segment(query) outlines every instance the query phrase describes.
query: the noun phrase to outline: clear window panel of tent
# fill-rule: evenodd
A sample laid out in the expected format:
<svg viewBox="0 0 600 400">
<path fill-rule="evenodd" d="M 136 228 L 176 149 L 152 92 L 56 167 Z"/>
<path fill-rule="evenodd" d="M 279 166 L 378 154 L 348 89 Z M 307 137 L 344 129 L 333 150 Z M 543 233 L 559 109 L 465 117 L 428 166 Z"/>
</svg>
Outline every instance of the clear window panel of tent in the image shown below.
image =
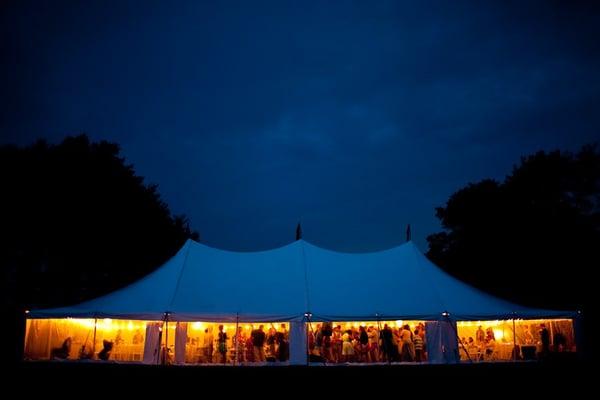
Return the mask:
<svg viewBox="0 0 600 400">
<path fill-rule="evenodd" d="M 169 355 L 168 362 L 192 364 L 226 364 L 241 365 L 265 362 L 281 363 L 289 361 L 289 322 L 254 322 L 224 323 L 196 321 L 192 322 L 169 323 L 168 353 Z M 183 348 L 185 353 L 184 357 L 178 356 Z"/>
<path fill-rule="evenodd" d="M 460 358 L 464 361 L 482 362 L 530 360 L 540 359 L 552 352 L 572 352 L 576 351 L 573 325 L 573 321 L 569 319 L 545 319 L 527 320 L 518 319 L 514 320 L 462 321 L 457 323 Z"/>
<path fill-rule="evenodd" d="M 94 319 L 68 319 L 28 319 L 26 323 L 26 331 L 24 353 L 24 359 L 29 360 L 66 359 L 79 359 L 82 353 L 84 354 L 92 348 L 93 344 Z"/>
<path fill-rule="evenodd" d="M 310 360 L 314 362 L 341 363 L 368 363 L 391 362 L 427 362 L 426 342 L 426 321 L 408 320 L 396 320 L 394 321 L 353 321 L 331 322 L 312 322 L 307 324 L 308 345 Z"/>
<path fill-rule="evenodd" d="M 101 360 L 111 360 L 119 362 L 142 362 L 143 360 L 145 341 L 147 326 L 150 324 L 157 324 L 153 321 L 126 320 L 106 319 L 97 319 L 94 353 L 94 358 Z"/>
<path fill-rule="evenodd" d="M 25 341 L 24 358 L 28 360 L 41 360 L 45 359 L 64 360 L 94 360 L 128 362 L 139 362 L 143 360 L 147 330 L 148 326 L 157 324 L 157 322 L 151 321 L 63 318 L 65 319 L 33 319 L 27 320 Z"/>
</svg>

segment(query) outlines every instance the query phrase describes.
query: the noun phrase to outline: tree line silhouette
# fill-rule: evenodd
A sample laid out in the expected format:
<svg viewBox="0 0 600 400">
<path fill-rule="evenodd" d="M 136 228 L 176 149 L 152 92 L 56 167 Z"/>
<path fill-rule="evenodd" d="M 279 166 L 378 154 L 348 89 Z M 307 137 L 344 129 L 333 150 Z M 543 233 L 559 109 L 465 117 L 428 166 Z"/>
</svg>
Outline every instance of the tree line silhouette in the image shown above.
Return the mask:
<svg viewBox="0 0 600 400">
<path fill-rule="evenodd" d="M 523 304 L 539 307 L 578 310 L 589 306 L 595 269 L 600 264 L 600 154 L 596 146 L 588 144 L 575 153 L 557 151 L 547 152 L 541 151 L 525 157 L 502 182 L 489 179 L 470 184 L 451 195 L 445 206 L 435 209 L 445 231 L 430 235 L 427 239 L 429 244 L 428 257 L 453 275 L 486 291 Z"/>
<path fill-rule="evenodd" d="M 55 146 L 41 140 L 27 147 L 4 146 L 0 148 L 0 182 L 2 189 L 0 200 L 0 242 L 2 246 L 0 261 L 5 278 L 3 286 L 4 306 L 20 308 L 61 306 L 78 302 L 104 294 L 141 278 L 172 256 L 187 238 L 198 239 L 198 234 L 191 230 L 185 216 L 171 214 L 167 205 L 159 196 L 156 185 L 147 184 L 121 156 L 119 146 L 105 141 L 94 143 L 85 135 L 66 138 Z"/>
</svg>

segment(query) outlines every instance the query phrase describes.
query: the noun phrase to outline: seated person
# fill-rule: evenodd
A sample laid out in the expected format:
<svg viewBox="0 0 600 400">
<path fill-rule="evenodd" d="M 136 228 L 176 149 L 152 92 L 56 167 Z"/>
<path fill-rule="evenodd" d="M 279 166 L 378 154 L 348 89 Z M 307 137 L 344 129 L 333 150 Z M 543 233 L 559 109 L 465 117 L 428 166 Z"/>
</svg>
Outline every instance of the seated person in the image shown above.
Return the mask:
<svg viewBox="0 0 600 400">
<path fill-rule="evenodd" d="M 474 337 L 469 337 L 468 341 L 467 342 L 467 348 L 469 353 L 477 353 L 479 352 L 479 348 L 475 342 L 473 338 Z"/>
<path fill-rule="evenodd" d="M 486 338 L 485 347 L 485 359 L 489 359 L 493 358 L 495 349 L 496 343 L 494 338 Z"/>
<path fill-rule="evenodd" d="M 554 350 L 558 352 L 562 352 L 567 350 L 567 340 L 565 336 L 565 335 L 560 332 L 556 332 L 554 336 Z"/>
<path fill-rule="evenodd" d="M 101 360 L 108 360 L 113 347 L 113 341 L 103 340 L 103 348 L 98 354 L 98 358 Z"/>
<path fill-rule="evenodd" d="M 70 356 L 69 355 L 71 348 L 72 341 L 71 337 L 67 337 L 64 341 L 61 347 L 51 349 L 51 358 L 55 358 L 66 359 Z"/>
<path fill-rule="evenodd" d="M 166 354 L 167 358 L 166 362 L 168 365 L 172 365 L 174 362 L 174 351 L 173 346 L 169 346 L 167 349 L 167 353 Z"/>
</svg>

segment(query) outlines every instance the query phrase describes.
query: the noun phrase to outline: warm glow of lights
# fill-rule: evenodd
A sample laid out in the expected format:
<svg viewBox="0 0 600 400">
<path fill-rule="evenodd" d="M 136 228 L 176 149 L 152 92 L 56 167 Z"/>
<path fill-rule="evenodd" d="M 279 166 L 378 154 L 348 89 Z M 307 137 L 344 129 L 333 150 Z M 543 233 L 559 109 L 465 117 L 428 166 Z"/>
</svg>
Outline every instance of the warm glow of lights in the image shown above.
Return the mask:
<svg viewBox="0 0 600 400">
<path fill-rule="evenodd" d="M 250 330 L 251 326 L 250 328 L 250 325 L 245 325 L 245 329 L 248 330 Z"/>
<path fill-rule="evenodd" d="M 127 325 L 127 329 L 130 331 L 133 331 L 134 327 L 133 323 L 130 320 Z"/>
<path fill-rule="evenodd" d="M 202 330 L 203 326 L 202 322 L 193 322 L 192 325 L 192 329 L 195 330 Z"/>
<path fill-rule="evenodd" d="M 87 320 L 80 320 L 80 323 L 84 326 L 91 329 L 92 328 L 95 326 L 95 321 L 90 319 L 85 319 Z"/>
<path fill-rule="evenodd" d="M 503 330 L 499 329 L 493 329 L 494 335 L 495 341 L 502 340 L 504 336 L 504 334 Z"/>
<path fill-rule="evenodd" d="M 403 321 L 401 320 L 397 320 L 396 322 L 395 320 L 396 327 L 401 327 L 403 325 Z"/>
<path fill-rule="evenodd" d="M 103 321 L 99 324 L 99 328 L 103 330 L 110 331 L 111 331 L 113 327 L 112 324 L 112 319 L 108 318 L 106 318 L 102 320 Z"/>
</svg>

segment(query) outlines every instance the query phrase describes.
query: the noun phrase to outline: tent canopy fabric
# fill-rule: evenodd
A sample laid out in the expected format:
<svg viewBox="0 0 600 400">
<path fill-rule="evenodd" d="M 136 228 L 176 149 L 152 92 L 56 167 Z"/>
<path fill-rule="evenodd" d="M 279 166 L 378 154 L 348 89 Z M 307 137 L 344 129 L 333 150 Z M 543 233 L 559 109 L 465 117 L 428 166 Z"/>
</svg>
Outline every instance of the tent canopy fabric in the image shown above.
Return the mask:
<svg viewBox="0 0 600 400">
<path fill-rule="evenodd" d="M 487 319 L 573 317 L 573 312 L 526 308 L 494 297 L 478 290 L 449 275 L 430 262 L 411 241 L 384 251 L 368 253 L 342 253 L 324 249 L 302 240 L 272 250 L 256 252 L 233 252 L 212 248 L 189 239 L 176 255 L 155 271 L 131 285 L 99 298 L 70 307 L 30 311 L 29 318 L 109 318 L 154 320 L 191 321 L 301 321 L 309 313 L 311 320 L 351 321 L 411 319 L 436 320 L 445 314 L 456 320 L 482 320 Z"/>
</svg>

